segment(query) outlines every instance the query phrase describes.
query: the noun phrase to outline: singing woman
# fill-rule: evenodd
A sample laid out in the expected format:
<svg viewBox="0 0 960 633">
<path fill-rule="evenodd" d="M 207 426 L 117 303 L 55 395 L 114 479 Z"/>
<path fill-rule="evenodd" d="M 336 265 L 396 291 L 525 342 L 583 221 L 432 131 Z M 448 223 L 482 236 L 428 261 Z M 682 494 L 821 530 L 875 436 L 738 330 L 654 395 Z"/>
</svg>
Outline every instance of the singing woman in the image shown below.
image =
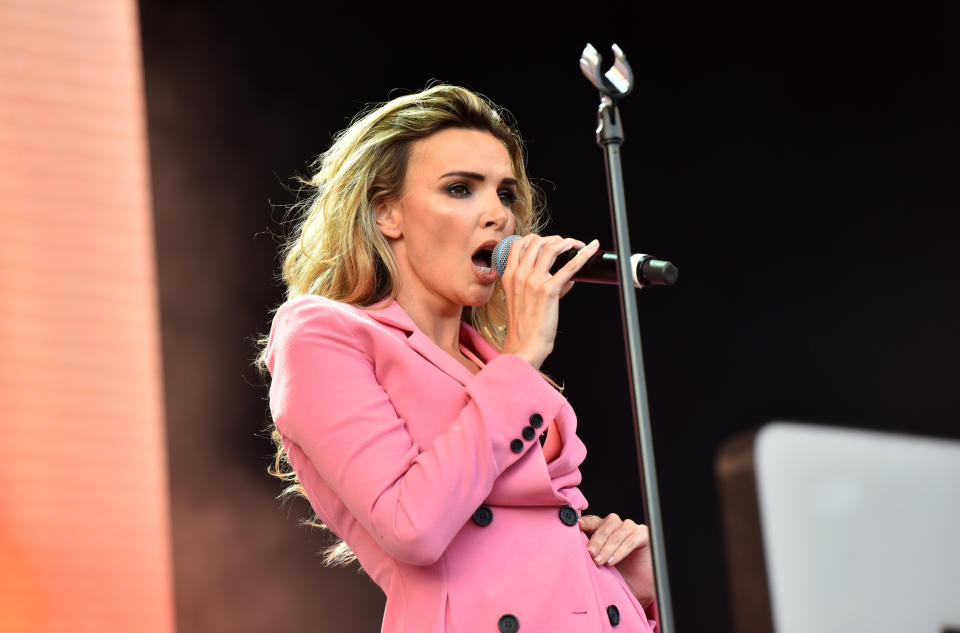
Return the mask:
<svg viewBox="0 0 960 633">
<path fill-rule="evenodd" d="M 279 474 L 308 499 L 319 520 L 341 540 L 327 562 L 357 561 L 386 594 L 383 632 L 649 632 L 655 625 L 653 584 L 647 528 L 613 514 L 604 517 L 582 514 L 588 503 L 578 487 L 586 449 L 576 434 L 577 417 L 559 389 L 538 370 L 554 346 L 561 298 L 572 288 L 572 277 L 598 246 L 563 237 L 538 235 L 540 207 L 526 173 L 520 138 L 505 113 L 484 98 L 458 86 L 440 85 L 370 108 L 341 133 L 317 161 L 296 228 L 286 246 L 283 270 L 288 300 L 277 310 L 261 360 L 271 374 L 270 399 Z M 491 252 L 499 240 L 519 233 L 502 278 L 491 268 Z M 549 271 L 558 253 L 579 248 L 581 253 L 553 275 Z"/>
</svg>

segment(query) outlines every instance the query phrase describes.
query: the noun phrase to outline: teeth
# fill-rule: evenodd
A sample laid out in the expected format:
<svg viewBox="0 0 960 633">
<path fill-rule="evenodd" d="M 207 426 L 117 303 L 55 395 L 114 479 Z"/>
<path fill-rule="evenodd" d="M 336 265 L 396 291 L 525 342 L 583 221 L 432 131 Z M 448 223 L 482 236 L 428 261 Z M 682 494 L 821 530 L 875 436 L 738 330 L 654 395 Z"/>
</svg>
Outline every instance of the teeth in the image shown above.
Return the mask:
<svg viewBox="0 0 960 633">
<path fill-rule="evenodd" d="M 477 266 L 477 267 L 481 272 L 486 274 L 487 273 L 491 272 L 491 267 L 489 267 Z"/>
</svg>

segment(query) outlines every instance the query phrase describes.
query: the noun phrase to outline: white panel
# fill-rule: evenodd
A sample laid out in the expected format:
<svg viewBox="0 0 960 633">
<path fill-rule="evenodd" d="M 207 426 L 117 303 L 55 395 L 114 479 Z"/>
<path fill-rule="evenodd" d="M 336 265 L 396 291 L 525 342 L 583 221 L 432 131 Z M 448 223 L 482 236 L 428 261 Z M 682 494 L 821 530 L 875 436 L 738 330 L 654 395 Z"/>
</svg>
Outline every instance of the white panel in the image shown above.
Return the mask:
<svg viewBox="0 0 960 633">
<path fill-rule="evenodd" d="M 759 503 L 775 630 L 779 633 L 846 633 L 862 631 L 873 633 L 939 633 L 946 625 L 960 626 L 960 442 L 851 430 L 780 423 L 762 428 L 755 443 Z"/>
</svg>

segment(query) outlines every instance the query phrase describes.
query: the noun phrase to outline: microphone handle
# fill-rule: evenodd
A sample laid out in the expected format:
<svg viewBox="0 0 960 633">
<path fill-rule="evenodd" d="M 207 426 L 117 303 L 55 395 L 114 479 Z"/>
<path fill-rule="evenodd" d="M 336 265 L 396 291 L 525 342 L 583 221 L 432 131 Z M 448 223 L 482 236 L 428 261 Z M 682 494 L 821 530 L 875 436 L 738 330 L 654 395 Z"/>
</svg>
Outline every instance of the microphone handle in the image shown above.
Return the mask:
<svg viewBox="0 0 960 633">
<path fill-rule="evenodd" d="M 609 251 L 597 251 L 581 268 L 574 277 L 575 280 L 592 283 L 617 284 L 617 258 L 616 253 Z M 550 270 L 550 274 L 555 274 L 572 259 L 577 255 L 579 249 L 572 249 L 558 255 L 554 264 Z"/>
<path fill-rule="evenodd" d="M 668 261 L 655 259 L 648 255 L 641 254 L 630 257 L 634 272 L 634 285 L 640 287 L 651 285 L 673 285 L 678 277 L 678 269 Z M 587 261 L 574 277 L 574 280 L 592 283 L 617 284 L 617 253 L 610 251 L 598 251 Z M 572 249 L 558 255 L 549 273 L 554 274 L 567 263 L 577 254 L 578 250 Z"/>
</svg>

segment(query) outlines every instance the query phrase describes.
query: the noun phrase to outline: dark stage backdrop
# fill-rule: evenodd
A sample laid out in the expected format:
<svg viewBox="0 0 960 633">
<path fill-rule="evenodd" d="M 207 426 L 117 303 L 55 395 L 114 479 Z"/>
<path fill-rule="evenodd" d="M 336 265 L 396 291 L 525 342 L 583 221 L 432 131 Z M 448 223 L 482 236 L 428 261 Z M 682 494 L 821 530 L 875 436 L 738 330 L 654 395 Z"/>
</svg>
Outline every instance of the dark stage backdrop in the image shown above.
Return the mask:
<svg viewBox="0 0 960 633">
<path fill-rule="evenodd" d="M 141 7 L 159 262 L 170 452 L 177 612 L 180 632 L 289 630 L 376 631 L 383 598 L 369 579 L 353 570 L 325 569 L 316 557 L 325 540 L 296 525 L 306 507 L 275 502 L 280 486 L 265 474 L 270 447 L 264 436 L 266 392 L 251 364 L 254 336 L 269 327 L 269 310 L 281 301 L 276 243 L 292 180 L 361 106 L 440 79 L 473 88 L 512 110 L 528 143 L 530 172 L 548 194 L 553 231 L 612 244 L 601 154 L 594 141 L 596 96 L 576 65 L 587 40 L 609 56 L 609 43 L 620 43 L 634 67 L 638 87 L 622 107 L 627 136 L 623 151 L 633 245 L 676 262 L 682 274 L 676 288 L 642 291 L 639 300 L 674 603 L 678 631 L 730 631 L 729 607 L 712 461 L 721 442 L 771 419 L 783 418 L 960 438 L 955 368 L 960 348 L 956 250 L 958 238 L 958 12 L 943 5 L 910 3 L 899 9 L 802 5 L 757 10 L 593 6 L 609 26 L 597 27 L 585 13 L 519 10 L 516 5 L 414 6 L 397 18 L 369 8 L 354 16 L 329 11 L 327 3 L 257 4 L 144 0 Z M 642 516 L 615 288 L 580 285 L 564 300 L 558 345 L 546 369 L 565 383 L 589 451 L 582 485 L 594 512 Z"/>
</svg>

